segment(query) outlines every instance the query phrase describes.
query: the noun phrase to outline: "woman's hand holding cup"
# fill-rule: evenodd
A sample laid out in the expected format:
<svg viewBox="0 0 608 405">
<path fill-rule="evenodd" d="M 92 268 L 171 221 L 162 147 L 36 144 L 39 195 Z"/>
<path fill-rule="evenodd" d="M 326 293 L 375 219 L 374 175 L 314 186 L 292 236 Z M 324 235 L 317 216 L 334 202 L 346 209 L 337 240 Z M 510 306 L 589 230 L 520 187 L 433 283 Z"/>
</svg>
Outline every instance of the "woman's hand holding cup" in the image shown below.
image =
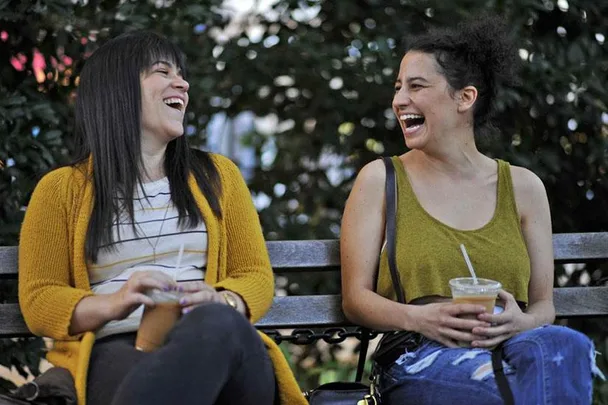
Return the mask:
<svg viewBox="0 0 608 405">
<path fill-rule="evenodd" d="M 499 314 L 485 313 L 478 315 L 478 319 L 489 323 L 487 327 L 475 327 L 472 332 L 483 339 L 477 339 L 472 342 L 472 347 L 486 348 L 490 349 L 520 332 L 534 327 L 534 323 L 530 319 L 530 315 L 523 313 L 513 295 L 503 290 L 499 290 L 498 296 L 504 304 L 504 311 Z"/>
<path fill-rule="evenodd" d="M 191 281 L 187 282 L 183 282 L 179 284 L 179 291 L 183 293 L 183 295 L 179 302 L 179 303 L 182 308 L 182 313 L 185 314 L 191 311 L 195 307 L 203 303 L 213 302 L 220 303 L 225 303 L 225 300 L 217 290 L 203 281 Z"/>
<path fill-rule="evenodd" d="M 141 305 L 153 307 L 155 303 L 153 299 L 146 295 L 147 291 L 155 289 L 166 291 L 177 289 L 177 284 L 171 277 L 159 271 L 135 271 L 118 291 L 109 295 L 109 320 L 120 320 L 125 318 Z"/>
<path fill-rule="evenodd" d="M 481 338 L 471 332 L 474 328 L 489 326 L 489 324 L 475 318 L 480 314 L 485 312 L 485 307 L 478 305 L 465 303 L 459 304 L 454 304 L 450 302 L 445 302 L 441 303 L 433 303 L 419 306 L 415 323 L 417 326 L 416 331 L 428 338 L 436 341 L 448 347 L 459 347 L 459 342 L 470 342 Z"/>
</svg>

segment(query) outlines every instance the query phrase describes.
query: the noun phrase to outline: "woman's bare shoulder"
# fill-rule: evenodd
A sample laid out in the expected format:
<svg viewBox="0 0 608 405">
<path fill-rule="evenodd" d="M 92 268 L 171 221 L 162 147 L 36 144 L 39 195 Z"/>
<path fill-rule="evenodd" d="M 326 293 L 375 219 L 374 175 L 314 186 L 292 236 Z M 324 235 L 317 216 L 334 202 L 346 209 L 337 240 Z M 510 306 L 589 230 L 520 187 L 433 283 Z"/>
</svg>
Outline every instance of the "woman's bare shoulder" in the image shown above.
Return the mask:
<svg viewBox="0 0 608 405">
<path fill-rule="evenodd" d="M 378 182 L 383 183 L 385 179 L 386 173 L 384 164 L 381 159 L 376 159 L 366 164 L 360 171 L 356 179 L 366 183 L 374 183 Z"/>
<path fill-rule="evenodd" d="M 511 165 L 511 175 L 515 191 L 521 193 L 528 195 L 531 193 L 533 194 L 540 193 L 545 194 L 545 188 L 543 183 L 541 179 L 535 173 L 528 169 L 523 167 Z"/>
<path fill-rule="evenodd" d="M 511 166 L 511 174 L 515 198 L 518 210 L 522 217 L 533 216 L 537 215 L 549 209 L 548 198 L 543 182 L 537 175 L 530 170 L 526 168 L 515 166 Z"/>
</svg>

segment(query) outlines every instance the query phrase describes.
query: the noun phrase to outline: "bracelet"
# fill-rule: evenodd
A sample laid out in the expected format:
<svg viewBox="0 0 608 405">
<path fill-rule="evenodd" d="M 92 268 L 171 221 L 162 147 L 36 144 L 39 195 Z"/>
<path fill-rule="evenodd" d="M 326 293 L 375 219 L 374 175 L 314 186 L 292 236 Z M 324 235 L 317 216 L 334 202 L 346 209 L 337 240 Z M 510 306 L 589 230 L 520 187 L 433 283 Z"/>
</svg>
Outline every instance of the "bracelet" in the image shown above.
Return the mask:
<svg viewBox="0 0 608 405">
<path fill-rule="evenodd" d="M 236 298 L 229 292 L 227 290 L 223 290 L 221 293 L 224 299 L 225 303 L 231 307 L 236 310 L 238 310 L 238 302 Z"/>
</svg>

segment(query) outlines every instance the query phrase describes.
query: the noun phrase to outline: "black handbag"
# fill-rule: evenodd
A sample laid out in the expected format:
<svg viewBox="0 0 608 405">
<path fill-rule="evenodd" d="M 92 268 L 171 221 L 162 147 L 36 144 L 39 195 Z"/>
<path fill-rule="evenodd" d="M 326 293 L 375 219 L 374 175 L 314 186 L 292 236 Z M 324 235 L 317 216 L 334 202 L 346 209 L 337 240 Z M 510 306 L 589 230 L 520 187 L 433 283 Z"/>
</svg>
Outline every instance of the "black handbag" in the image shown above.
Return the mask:
<svg viewBox="0 0 608 405">
<path fill-rule="evenodd" d="M 370 337 L 370 330 L 362 327 L 361 345 L 355 382 L 335 382 L 324 384 L 304 394 L 311 405 L 381 405 L 380 396 L 376 389 L 374 377 L 369 386 L 361 383 Z M 386 235 L 388 243 L 389 266 L 392 274 L 395 265 L 394 248 L 395 244 L 396 194 L 396 182 L 394 170 L 390 157 L 384 157 L 383 161 L 386 168 L 386 177 L 385 188 L 387 205 L 386 210 Z M 386 339 L 387 334 L 382 338 L 381 342 Z"/>
<path fill-rule="evenodd" d="M 375 363 L 382 367 L 388 367 L 403 354 L 414 350 L 419 347 L 423 337 L 419 333 L 408 331 L 392 331 L 384 334 L 377 346 L 377 348 L 372 357 Z"/>
<path fill-rule="evenodd" d="M 22 385 L 7 395 L 0 394 L 0 405 L 77 405 L 77 399 L 73 377 L 67 369 L 59 367 L 53 367 L 48 370 L 37 377 L 33 380 Z"/>
<path fill-rule="evenodd" d="M 324 384 L 313 390 L 304 394 L 311 405 L 376 405 L 380 404 L 375 392 L 373 385 L 367 386 L 359 382 L 333 382 Z"/>
</svg>

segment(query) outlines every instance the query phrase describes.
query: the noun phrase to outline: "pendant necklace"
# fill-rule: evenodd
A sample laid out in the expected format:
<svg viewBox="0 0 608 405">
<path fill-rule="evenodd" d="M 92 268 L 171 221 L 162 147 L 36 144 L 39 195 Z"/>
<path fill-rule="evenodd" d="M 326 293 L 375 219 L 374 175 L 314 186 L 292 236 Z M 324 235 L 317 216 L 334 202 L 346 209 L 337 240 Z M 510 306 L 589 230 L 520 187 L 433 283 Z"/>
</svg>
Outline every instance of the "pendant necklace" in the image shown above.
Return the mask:
<svg viewBox="0 0 608 405">
<path fill-rule="evenodd" d="M 136 222 L 139 229 L 152 249 L 153 257 L 153 263 L 156 263 L 156 249 L 158 245 L 162 232 L 164 225 L 166 219 L 168 214 L 168 210 L 171 202 L 170 196 L 165 209 L 164 214 L 159 231 L 154 244 L 150 241 L 151 237 L 148 236 L 141 226 L 140 222 Z M 140 204 L 143 210 L 145 210 L 142 203 L 140 199 Z"/>
</svg>

